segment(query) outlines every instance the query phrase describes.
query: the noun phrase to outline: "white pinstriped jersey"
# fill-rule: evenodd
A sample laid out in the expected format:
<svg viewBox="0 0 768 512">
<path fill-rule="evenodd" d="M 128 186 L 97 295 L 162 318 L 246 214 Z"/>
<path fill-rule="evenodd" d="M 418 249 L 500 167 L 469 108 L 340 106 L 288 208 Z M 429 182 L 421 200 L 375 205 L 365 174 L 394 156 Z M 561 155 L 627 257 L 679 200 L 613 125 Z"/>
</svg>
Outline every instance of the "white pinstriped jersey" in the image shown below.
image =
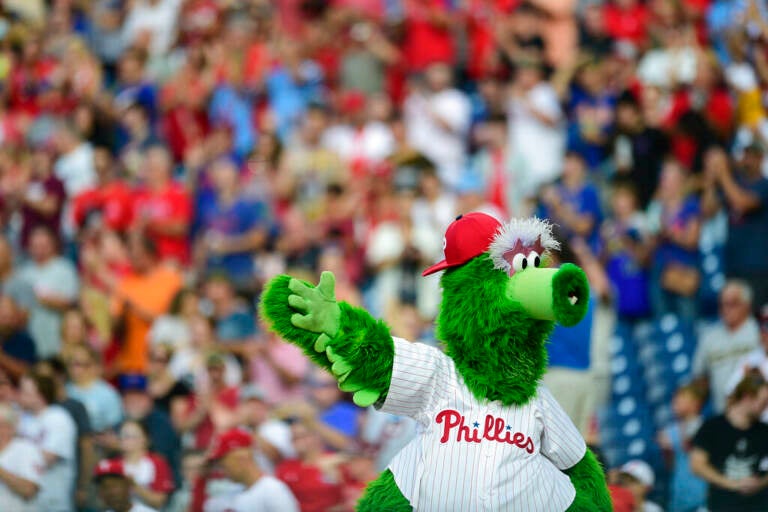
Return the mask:
<svg viewBox="0 0 768 512">
<path fill-rule="evenodd" d="M 503 406 L 500 402 L 479 401 L 468 390 L 450 358 L 435 348 L 393 337 L 395 349 L 392 378 L 387 397 L 380 410 L 414 418 L 418 423 L 418 434 L 394 459 L 389 467 L 400 490 L 418 512 L 476 511 L 555 512 L 565 510 L 575 498 L 575 490 L 568 477 L 561 471 L 570 468 L 584 457 L 586 446 L 582 436 L 546 388 L 541 384 L 536 395 L 525 407 Z"/>
</svg>

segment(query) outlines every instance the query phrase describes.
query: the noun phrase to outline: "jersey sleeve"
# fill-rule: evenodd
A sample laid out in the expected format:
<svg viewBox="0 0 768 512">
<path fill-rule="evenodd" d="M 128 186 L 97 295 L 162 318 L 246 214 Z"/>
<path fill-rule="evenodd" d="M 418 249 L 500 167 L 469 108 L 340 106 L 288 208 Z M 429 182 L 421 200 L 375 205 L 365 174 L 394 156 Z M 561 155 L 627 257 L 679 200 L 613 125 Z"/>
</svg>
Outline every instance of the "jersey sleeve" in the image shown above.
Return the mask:
<svg viewBox="0 0 768 512">
<path fill-rule="evenodd" d="M 175 487 L 171 470 L 168 464 L 163 457 L 153 453 L 150 457 L 155 470 L 154 478 L 149 487 L 156 492 L 168 494 L 173 491 L 174 487 Z"/>
<path fill-rule="evenodd" d="M 431 420 L 426 413 L 435 409 L 440 396 L 439 391 L 444 390 L 449 386 L 453 369 L 448 357 L 435 348 L 421 343 L 413 343 L 393 336 L 394 346 L 394 357 L 391 381 L 386 399 L 380 408 L 382 411 L 401 416 L 409 416 L 423 423 L 427 423 Z"/>
<path fill-rule="evenodd" d="M 540 385 L 538 395 L 542 416 L 543 426 L 541 444 L 541 454 L 548 458 L 558 469 L 563 470 L 571 468 L 583 458 L 586 452 L 586 444 L 582 436 L 571 420 L 546 387 Z"/>
<path fill-rule="evenodd" d="M 299 512 L 300 508 L 296 499 L 286 484 L 276 479 L 270 479 L 269 491 L 266 498 L 264 511 L 269 512 Z M 254 510 L 253 507 L 247 510 Z"/>
</svg>

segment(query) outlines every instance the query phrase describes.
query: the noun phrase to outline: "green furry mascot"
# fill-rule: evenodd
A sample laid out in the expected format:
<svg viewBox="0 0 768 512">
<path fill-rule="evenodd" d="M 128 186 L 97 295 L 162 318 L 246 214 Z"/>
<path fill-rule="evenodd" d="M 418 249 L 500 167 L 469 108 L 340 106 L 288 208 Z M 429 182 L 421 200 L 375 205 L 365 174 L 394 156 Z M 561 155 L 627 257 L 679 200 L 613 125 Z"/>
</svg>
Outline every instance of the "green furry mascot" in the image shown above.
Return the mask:
<svg viewBox="0 0 768 512">
<path fill-rule="evenodd" d="M 355 403 L 417 420 L 418 435 L 395 457 L 388 469 L 370 484 L 357 506 L 360 511 L 599 511 L 611 511 L 612 507 L 602 469 L 570 420 L 540 381 L 546 367 L 545 342 L 556 321 L 569 327 L 582 320 L 588 305 L 588 285 L 582 269 L 567 263 L 558 269 L 546 267 L 548 253 L 559 248 L 548 223 L 538 219 L 514 219 L 505 225 L 480 212 L 458 217 L 447 229 L 444 247 L 445 259 L 425 271 L 425 275 L 445 269 L 441 281 L 443 297 L 437 324 L 437 336 L 444 343 L 445 353 L 429 346 L 391 337 L 388 327 L 365 311 L 334 299 L 334 275 L 325 271 L 316 287 L 281 274 L 266 285 L 260 312 L 277 334 L 299 346 L 316 363 L 334 374 L 342 390 L 353 393 Z"/>
</svg>

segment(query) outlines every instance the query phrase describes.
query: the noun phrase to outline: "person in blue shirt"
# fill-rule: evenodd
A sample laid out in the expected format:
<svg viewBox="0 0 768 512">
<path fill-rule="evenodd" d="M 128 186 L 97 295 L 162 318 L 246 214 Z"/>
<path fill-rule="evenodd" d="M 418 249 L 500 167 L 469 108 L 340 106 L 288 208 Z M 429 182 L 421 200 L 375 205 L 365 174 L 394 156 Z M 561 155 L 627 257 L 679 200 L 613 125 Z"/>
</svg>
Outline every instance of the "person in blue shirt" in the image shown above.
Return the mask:
<svg viewBox="0 0 768 512">
<path fill-rule="evenodd" d="M 572 151 L 567 153 L 564 160 L 562 176 L 558 183 L 543 188 L 540 195 L 540 202 L 537 215 L 543 218 L 548 218 L 562 229 L 564 235 L 570 239 L 576 237 L 582 238 L 593 252 L 597 252 L 599 241 L 599 227 L 602 221 L 602 214 L 598 190 L 588 179 L 586 164 L 582 156 Z"/>
<path fill-rule="evenodd" d="M 594 380 L 591 370 L 591 343 L 594 317 L 597 301 L 594 293 L 590 293 L 590 300 L 587 312 L 581 322 L 571 327 L 556 325 L 546 345 L 548 354 L 548 368 L 543 378 L 543 382 L 583 435 L 588 435 L 590 422 L 595 406 L 595 397 Z M 550 254 L 553 268 L 567 262 L 577 263 L 575 255 L 569 243 L 561 238 L 561 248 L 559 253 L 554 252 Z"/>
<path fill-rule="evenodd" d="M 713 215 L 722 208 L 728 214 L 728 233 L 725 246 L 723 263 L 727 277 L 744 279 L 752 286 L 754 294 L 753 304 L 755 308 L 768 302 L 768 235 L 768 178 L 762 175 L 762 164 L 765 150 L 761 144 L 753 143 L 745 149 L 738 166 L 732 170 L 725 154 L 721 152 L 721 157 L 716 164 L 710 166 L 704 176 L 704 193 L 702 197 L 702 207 L 707 215 Z"/>
<path fill-rule="evenodd" d="M 664 164 L 654 203 L 649 206 L 649 216 L 655 219 L 655 248 L 652 259 L 650 292 L 654 315 L 658 317 L 668 313 L 676 313 L 688 325 L 692 325 L 697 315 L 697 305 L 696 296 L 698 289 L 698 284 L 687 289 L 685 274 L 692 275 L 700 274 L 699 267 L 699 239 L 702 221 L 702 214 L 698 198 L 688 193 L 686 171 L 676 160 L 667 160 Z"/>
<path fill-rule="evenodd" d="M 212 190 L 201 192 L 197 199 L 196 216 L 194 227 L 196 238 L 196 256 L 207 272 L 219 272 L 230 278 L 238 289 L 251 289 L 254 285 L 253 280 L 255 272 L 253 254 L 266 243 L 269 232 L 269 217 L 267 205 L 260 201 L 246 197 L 239 185 L 239 175 L 238 170 L 232 161 L 227 159 L 221 159 L 213 163 L 211 170 Z"/>
<path fill-rule="evenodd" d="M 594 170 L 602 164 L 606 156 L 610 132 L 613 125 L 613 119 L 617 98 L 615 93 L 606 87 L 605 71 L 602 65 L 597 60 L 585 64 L 578 72 L 575 80 L 570 90 L 570 97 L 567 104 L 568 118 L 568 148 L 580 154 L 585 160 L 589 168 Z"/>
<path fill-rule="evenodd" d="M 611 294 L 619 322 L 625 325 L 630 325 L 650 316 L 648 258 L 651 249 L 645 217 L 638 207 L 638 197 L 631 182 L 622 180 L 612 184 L 610 197 L 611 215 L 601 226 L 601 250 L 600 257 L 611 285 Z"/>
</svg>

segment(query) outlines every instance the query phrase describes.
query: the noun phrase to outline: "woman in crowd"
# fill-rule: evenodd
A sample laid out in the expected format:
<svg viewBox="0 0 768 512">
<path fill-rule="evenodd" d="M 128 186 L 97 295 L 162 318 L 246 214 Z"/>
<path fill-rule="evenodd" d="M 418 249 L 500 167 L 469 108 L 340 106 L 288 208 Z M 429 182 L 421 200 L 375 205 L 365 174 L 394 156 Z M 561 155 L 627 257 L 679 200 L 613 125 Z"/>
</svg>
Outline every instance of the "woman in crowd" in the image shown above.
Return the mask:
<svg viewBox="0 0 768 512">
<path fill-rule="evenodd" d="M 163 508 L 170 494 L 174 489 L 173 475 L 166 461 L 161 456 L 150 451 L 148 434 L 140 422 L 129 420 L 122 424 L 119 432 L 121 459 L 125 474 L 133 480 L 133 501 L 158 509 Z"/>
</svg>

